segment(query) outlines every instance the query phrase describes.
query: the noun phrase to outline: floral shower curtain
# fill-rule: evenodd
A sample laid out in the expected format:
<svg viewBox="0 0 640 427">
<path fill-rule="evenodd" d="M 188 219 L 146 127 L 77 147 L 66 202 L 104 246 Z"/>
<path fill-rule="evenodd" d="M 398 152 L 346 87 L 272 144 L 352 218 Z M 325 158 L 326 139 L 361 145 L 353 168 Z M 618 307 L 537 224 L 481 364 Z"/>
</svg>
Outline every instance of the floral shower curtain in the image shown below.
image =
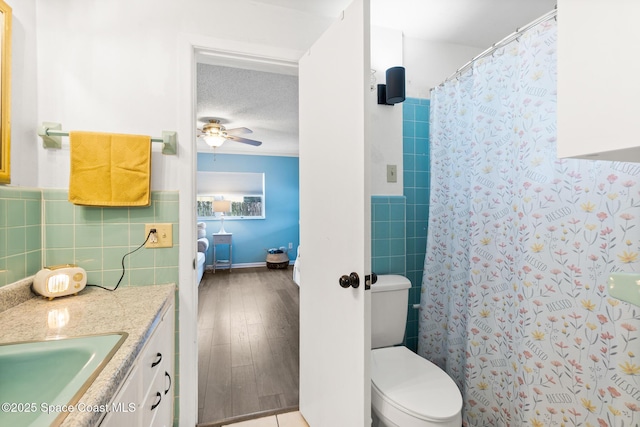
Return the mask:
<svg viewBox="0 0 640 427">
<path fill-rule="evenodd" d="M 556 22 L 552 20 L 540 24 L 490 57 L 477 61 L 472 70 L 434 90 L 431 99 L 431 201 L 420 316 L 419 354 L 441 366 L 458 383 L 464 398 L 463 420 L 466 426 L 640 426 L 640 308 L 609 297 L 606 285 L 610 271 L 639 271 L 640 229 L 640 164 L 578 160 L 558 160 L 556 154 Z"/>
</svg>

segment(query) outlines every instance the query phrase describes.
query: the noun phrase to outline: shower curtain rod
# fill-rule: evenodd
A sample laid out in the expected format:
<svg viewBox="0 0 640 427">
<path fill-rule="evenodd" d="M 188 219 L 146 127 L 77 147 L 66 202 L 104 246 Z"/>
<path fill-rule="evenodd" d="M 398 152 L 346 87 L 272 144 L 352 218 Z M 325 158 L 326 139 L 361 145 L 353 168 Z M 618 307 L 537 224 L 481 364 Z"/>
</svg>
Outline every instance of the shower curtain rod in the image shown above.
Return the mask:
<svg viewBox="0 0 640 427">
<path fill-rule="evenodd" d="M 473 67 L 474 63 L 478 60 L 493 54 L 498 49 L 510 43 L 515 39 L 519 38 L 522 34 L 541 23 L 552 19 L 557 18 L 557 6 L 553 10 L 535 20 L 521 28 L 516 29 L 516 31 L 493 45 L 478 55 L 458 69 L 437 86 L 442 86 L 449 81 L 459 77 L 462 74 Z M 431 91 L 435 89 L 431 87 Z"/>
</svg>

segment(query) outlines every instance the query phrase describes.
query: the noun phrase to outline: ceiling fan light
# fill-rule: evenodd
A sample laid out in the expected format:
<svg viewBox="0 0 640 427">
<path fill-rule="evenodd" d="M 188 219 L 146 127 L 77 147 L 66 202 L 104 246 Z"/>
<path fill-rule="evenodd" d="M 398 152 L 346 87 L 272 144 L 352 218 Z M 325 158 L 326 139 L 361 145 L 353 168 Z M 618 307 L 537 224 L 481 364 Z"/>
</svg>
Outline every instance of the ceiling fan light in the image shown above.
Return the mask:
<svg viewBox="0 0 640 427">
<path fill-rule="evenodd" d="M 224 137 L 217 135 L 207 135 L 203 137 L 204 141 L 210 146 L 215 148 L 220 146 L 224 143 L 226 139 Z"/>
</svg>

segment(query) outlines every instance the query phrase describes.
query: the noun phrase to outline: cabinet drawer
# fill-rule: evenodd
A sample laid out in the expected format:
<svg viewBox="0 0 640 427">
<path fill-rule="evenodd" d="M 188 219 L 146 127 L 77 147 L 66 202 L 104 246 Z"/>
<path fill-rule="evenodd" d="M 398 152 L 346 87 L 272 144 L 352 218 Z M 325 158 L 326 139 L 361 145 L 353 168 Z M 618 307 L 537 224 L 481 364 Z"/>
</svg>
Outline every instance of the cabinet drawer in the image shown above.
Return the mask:
<svg viewBox="0 0 640 427">
<path fill-rule="evenodd" d="M 160 343 L 161 339 L 157 333 L 155 333 L 148 345 L 145 349 L 141 359 L 142 381 L 142 389 L 146 391 L 148 390 L 154 380 L 155 376 L 162 370 L 163 359 L 167 357 L 167 355 L 163 353 Z"/>
<path fill-rule="evenodd" d="M 153 420 L 157 413 L 161 412 L 161 408 L 166 404 L 167 399 L 164 393 L 164 375 L 157 375 L 154 379 L 142 406 L 142 426 L 152 426 Z"/>
<path fill-rule="evenodd" d="M 173 379 L 168 371 L 163 370 L 162 374 L 156 376 L 146 396 L 141 409 L 142 426 L 161 426 L 165 425 L 173 420 L 172 414 L 173 404 Z"/>
<path fill-rule="evenodd" d="M 153 334 L 150 341 L 143 351 L 141 362 L 143 381 L 143 390 L 148 390 L 155 377 L 163 373 L 168 363 L 172 363 L 173 357 L 173 339 L 173 318 L 174 314 L 173 310 L 168 310 L 164 315 Z"/>
</svg>

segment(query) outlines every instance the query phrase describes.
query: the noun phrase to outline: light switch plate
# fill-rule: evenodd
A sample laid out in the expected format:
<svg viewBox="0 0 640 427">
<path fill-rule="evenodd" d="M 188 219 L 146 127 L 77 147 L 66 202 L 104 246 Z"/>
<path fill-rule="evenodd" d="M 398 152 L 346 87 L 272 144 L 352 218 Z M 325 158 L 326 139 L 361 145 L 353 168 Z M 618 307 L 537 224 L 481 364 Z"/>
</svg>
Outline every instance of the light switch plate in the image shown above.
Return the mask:
<svg viewBox="0 0 640 427">
<path fill-rule="evenodd" d="M 397 182 L 397 165 L 387 165 L 387 182 L 389 183 L 393 183 Z"/>
<path fill-rule="evenodd" d="M 640 307 L 640 274 L 636 273 L 610 273 L 608 283 L 609 295 L 615 298 L 635 305 Z"/>
</svg>

